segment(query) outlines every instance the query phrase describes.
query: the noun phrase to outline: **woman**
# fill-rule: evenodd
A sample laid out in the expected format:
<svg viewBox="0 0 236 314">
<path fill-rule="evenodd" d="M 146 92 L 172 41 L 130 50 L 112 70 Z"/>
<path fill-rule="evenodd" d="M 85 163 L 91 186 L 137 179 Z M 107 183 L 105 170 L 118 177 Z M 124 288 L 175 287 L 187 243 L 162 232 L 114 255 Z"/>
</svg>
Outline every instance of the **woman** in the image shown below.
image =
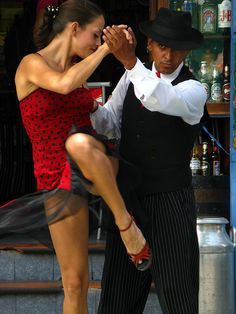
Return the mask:
<svg viewBox="0 0 236 314">
<path fill-rule="evenodd" d="M 109 52 L 107 44 L 101 45 L 101 36 L 104 26 L 104 18 L 100 9 L 90 1 L 76 0 L 67 0 L 58 8 L 48 7 L 45 12 L 44 22 L 37 37 L 36 46 L 40 47 L 39 51 L 23 58 L 17 70 L 15 79 L 17 95 L 24 125 L 32 143 L 35 176 L 37 181 L 38 192 L 15 200 L 1 208 L 0 231 L 24 232 L 28 230 L 35 230 L 48 222 L 50 234 L 60 267 L 65 296 L 64 303 L 64 313 L 77 314 L 88 313 L 87 306 L 88 272 L 88 202 L 89 192 L 101 196 L 111 209 L 118 227 L 121 232 L 121 237 L 132 261 L 139 270 L 145 270 L 150 266 L 151 258 L 150 249 L 143 236 L 128 212 L 116 184 L 116 176 L 118 168 L 118 160 L 106 139 L 99 137 L 92 128 L 89 115 L 94 103 L 89 90 L 82 86 L 100 63 Z M 81 61 L 74 64 L 75 57 L 80 57 Z"/>
</svg>

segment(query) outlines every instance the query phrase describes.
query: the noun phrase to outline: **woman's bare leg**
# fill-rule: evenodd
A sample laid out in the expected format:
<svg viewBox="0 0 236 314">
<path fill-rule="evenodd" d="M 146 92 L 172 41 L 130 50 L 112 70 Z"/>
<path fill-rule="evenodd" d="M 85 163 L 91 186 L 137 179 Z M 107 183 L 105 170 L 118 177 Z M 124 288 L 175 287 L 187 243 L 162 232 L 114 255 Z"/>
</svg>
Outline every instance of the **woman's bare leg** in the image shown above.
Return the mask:
<svg viewBox="0 0 236 314">
<path fill-rule="evenodd" d="M 106 155 L 104 145 L 100 142 L 96 140 L 91 136 L 82 133 L 78 133 L 68 137 L 66 144 L 66 148 L 70 156 L 82 171 L 83 175 L 93 183 L 94 188 L 107 204 L 113 213 L 117 225 L 119 229 L 125 229 L 129 224 L 131 219 L 117 185 L 116 176 L 118 168 L 118 161 Z M 134 254 L 138 253 L 144 246 L 146 242 L 141 232 L 137 227 L 136 224 L 132 224 L 130 228 L 126 232 L 122 232 L 121 235 L 123 241 L 128 251 Z"/>
<path fill-rule="evenodd" d="M 65 314 L 88 314 L 87 303 L 87 295 L 89 279 L 88 258 L 88 209 L 86 206 L 78 211 L 78 213 L 51 224 L 49 228 L 61 272 L 65 298 L 64 297 L 63 312 Z"/>
</svg>

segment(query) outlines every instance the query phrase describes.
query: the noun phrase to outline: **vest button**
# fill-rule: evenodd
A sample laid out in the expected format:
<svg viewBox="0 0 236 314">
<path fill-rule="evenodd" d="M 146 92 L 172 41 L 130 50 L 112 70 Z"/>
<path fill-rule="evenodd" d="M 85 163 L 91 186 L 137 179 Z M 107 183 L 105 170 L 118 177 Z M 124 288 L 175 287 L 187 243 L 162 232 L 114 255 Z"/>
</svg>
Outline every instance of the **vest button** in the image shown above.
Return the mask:
<svg viewBox="0 0 236 314">
<path fill-rule="evenodd" d="M 137 139 L 140 139 L 141 137 L 140 133 L 139 135 L 138 133 L 136 136 Z"/>
</svg>

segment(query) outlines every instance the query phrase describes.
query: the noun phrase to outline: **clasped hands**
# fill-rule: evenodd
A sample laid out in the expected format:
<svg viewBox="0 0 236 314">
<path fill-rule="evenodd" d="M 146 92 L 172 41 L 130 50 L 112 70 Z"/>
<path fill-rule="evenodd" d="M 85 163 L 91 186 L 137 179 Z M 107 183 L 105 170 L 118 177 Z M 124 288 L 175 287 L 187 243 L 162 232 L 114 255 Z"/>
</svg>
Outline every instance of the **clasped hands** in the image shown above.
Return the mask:
<svg viewBox="0 0 236 314">
<path fill-rule="evenodd" d="M 126 25 L 122 24 L 123 25 L 118 25 L 108 26 L 103 30 L 103 34 L 102 38 L 109 48 L 110 52 L 123 64 L 126 69 L 131 69 L 135 64 L 137 59 L 135 53 L 135 51 L 137 43 L 135 36 L 131 28 Z"/>
</svg>

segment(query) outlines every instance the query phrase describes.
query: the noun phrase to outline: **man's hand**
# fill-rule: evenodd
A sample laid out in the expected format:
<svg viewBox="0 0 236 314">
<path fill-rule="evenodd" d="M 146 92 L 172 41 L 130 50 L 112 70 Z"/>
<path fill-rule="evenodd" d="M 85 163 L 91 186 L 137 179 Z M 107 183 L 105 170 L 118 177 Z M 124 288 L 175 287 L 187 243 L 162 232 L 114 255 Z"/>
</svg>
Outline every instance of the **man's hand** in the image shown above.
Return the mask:
<svg viewBox="0 0 236 314">
<path fill-rule="evenodd" d="M 113 53 L 116 58 L 123 64 L 126 69 L 132 69 L 136 63 L 137 59 L 135 52 L 136 46 L 137 44 L 135 36 L 131 28 L 129 26 L 128 28 L 124 25 L 118 25 L 120 26 L 113 25 L 112 27 L 108 27 L 102 31 L 104 32 L 103 38 L 104 42 L 108 45 L 109 48 L 111 53 Z"/>
</svg>

